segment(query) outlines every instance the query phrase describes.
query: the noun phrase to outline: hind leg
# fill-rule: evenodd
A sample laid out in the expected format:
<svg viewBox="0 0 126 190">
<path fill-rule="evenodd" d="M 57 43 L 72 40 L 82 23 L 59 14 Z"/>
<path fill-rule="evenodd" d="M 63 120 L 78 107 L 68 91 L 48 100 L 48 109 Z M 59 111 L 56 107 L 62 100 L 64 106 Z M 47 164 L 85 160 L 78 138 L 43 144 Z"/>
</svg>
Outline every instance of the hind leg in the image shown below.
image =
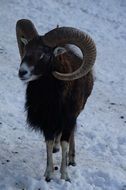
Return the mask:
<svg viewBox="0 0 126 190">
<path fill-rule="evenodd" d="M 73 131 L 70 138 L 69 145 L 69 165 L 76 166 L 75 157 L 75 142 L 74 133 L 74 129 Z"/>
</svg>

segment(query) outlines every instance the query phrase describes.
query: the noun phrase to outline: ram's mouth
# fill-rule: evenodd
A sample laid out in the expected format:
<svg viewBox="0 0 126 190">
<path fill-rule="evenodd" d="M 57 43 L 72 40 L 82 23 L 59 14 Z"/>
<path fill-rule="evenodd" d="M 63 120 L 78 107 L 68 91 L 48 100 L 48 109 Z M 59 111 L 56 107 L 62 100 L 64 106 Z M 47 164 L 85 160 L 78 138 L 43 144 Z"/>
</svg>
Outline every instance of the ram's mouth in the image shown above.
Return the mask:
<svg viewBox="0 0 126 190">
<path fill-rule="evenodd" d="M 25 77 L 20 77 L 20 78 L 23 82 L 27 83 L 31 81 L 37 80 L 43 75 L 32 75 L 32 76 L 27 78 Z"/>
</svg>

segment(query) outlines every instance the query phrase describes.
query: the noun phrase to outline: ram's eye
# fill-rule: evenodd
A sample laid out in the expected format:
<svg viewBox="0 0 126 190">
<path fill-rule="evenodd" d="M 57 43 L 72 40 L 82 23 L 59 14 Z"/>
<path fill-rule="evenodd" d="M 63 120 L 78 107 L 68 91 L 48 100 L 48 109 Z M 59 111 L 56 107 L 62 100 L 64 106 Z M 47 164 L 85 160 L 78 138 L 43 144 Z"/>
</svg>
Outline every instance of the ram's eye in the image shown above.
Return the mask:
<svg viewBox="0 0 126 190">
<path fill-rule="evenodd" d="M 39 59 L 42 59 L 44 57 L 44 53 L 42 53 Z"/>
</svg>

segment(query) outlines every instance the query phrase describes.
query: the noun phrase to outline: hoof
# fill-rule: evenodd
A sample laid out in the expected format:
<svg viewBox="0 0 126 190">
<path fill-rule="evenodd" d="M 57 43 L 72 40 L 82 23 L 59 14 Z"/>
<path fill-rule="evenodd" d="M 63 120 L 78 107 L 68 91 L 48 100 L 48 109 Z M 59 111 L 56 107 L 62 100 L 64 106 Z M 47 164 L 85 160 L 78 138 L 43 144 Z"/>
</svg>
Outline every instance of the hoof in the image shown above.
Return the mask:
<svg viewBox="0 0 126 190">
<path fill-rule="evenodd" d="M 71 179 L 69 178 L 68 177 L 65 181 L 69 182 L 70 183 L 71 183 Z"/>
<path fill-rule="evenodd" d="M 45 174 L 44 173 L 45 180 L 46 182 L 50 182 L 53 178 L 53 171 L 51 172 L 46 169 Z"/>
<path fill-rule="evenodd" d="M 74 166 L 75 167 L 76 166 L 76 162 L 69 162 L 68 166 Z"/>
<path fill-rule="evenodd" d="M 64 179 L 62 176 L 61 179 L 67 181 L 65 182 L 70 182 L 71 184 L 71 179 L 68 177 Z"/>
<path fill-rule="evenodd" d="M 66 181 L 71 183 L 71 180 L 67 173 L 63 173 L 65 174 L 61 174 L 61 179 L 65 180 Z"/>
<path fill-rule="evenodd" d="M 55 153 L 59 152 L 60 149 L 59 148 L 55 148 L 54 146 L 53 151 L 53 153 Z"/>
<path fill-rule="evenodd" d="M 50 182 L 52 179 L 48 177 L 45 178 L 46 182 Z"/>
</svg>

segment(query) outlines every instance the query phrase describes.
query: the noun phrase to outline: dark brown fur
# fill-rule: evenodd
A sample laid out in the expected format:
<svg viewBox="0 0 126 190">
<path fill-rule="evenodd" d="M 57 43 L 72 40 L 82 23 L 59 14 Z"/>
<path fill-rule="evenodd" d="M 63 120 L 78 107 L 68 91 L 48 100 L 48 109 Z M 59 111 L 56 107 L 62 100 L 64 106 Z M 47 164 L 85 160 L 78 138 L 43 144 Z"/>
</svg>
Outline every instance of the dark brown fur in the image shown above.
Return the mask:
<svg viewBox="0 0 126 190">
<path fill-rule="evenodd" d="M 44 76 L 40 77 L 38 80 L 29 82 L 27 89 L 26 96 L 26 108 L 28 115 L 28 121 L 34 129 L 40 129 L 44 134 L 46 140 L 50 140 L 55 138 L 60 133 L 62 133 L 61 140 L 69 141 L 71 135 L 71 131 L 73 131 L 76 124 L 76 120 L 79 114 L 84 107 L 88 97 L 90 96 L 93 86 L 93 75 L 91 70 L 87 75 L 82 78 L 72 81 L 62 81 L 55 79 L 52 75 L 52 71 L 54 70 L 64 73 L 71 72 L 75 70 L 80 66 L 81 62 L 81 58 L 77 56 L 69 49 L 68 52 L 58 56 L 54 58 L 52 49 L 49 50 L 50 54 L 50 58 L 47 62 L 40 63 L 46 66 L 46 70 L 44 67 L 45 73 L 44 71 Z M 30 42 L 30 47 L 26 47 L 26 56 L 27 54 L 27 48 L 34 52 L 32 49 L 32 41 Z M 32 60 L 35 60 L 34 55 L 36 53 L 32 53 Z M 35 48 L 34 43 L 33 43 L 33 47 Z M 34 38 L 33 42 L 36 42 Z M 25 56 L 23 60 L 25 62 Z M 28 62 L 28 57 L 27 60 Z"/>
</svg>

